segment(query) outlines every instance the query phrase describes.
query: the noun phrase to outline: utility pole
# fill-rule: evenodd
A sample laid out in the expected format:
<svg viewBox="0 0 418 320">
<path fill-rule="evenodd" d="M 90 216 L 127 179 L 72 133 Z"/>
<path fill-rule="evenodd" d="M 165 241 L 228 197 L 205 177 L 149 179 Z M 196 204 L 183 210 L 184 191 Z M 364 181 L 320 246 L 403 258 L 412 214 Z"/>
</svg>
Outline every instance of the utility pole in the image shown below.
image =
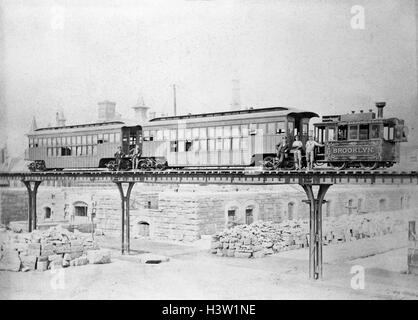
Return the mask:
<svg viewBox="0 0 418 320">
<path fill-rule="evenodd" d="M 178 115 L 177 114 L 176 101 L 176 86 L 177 85 L 173 84 L 173 94 L 174 102 L 173 100 L 174 106 L 174 116 Z"/>
</svg>

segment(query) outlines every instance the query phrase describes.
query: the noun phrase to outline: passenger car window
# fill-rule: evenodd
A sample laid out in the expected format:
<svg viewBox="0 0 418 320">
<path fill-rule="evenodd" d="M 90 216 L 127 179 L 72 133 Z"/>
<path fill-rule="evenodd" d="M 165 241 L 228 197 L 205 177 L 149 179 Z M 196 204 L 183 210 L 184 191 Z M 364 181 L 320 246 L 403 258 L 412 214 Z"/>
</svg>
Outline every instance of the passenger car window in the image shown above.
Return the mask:
<svg viewBox="0 0 418 320">
<path fill-rule="evenodd" d="M 215 136 L 215 128 L 213 127 L 209 127 L 208 130 L 208 137 L 210 138 L 214 138 Z"/>
<path fill-rule="evenodd" d="M 362 140 L 368 140 L 369 138 L 369 124 L 359 125 L 359 139 Z"/>
<path fill-rule="evenodd" d="M 247 137 L 249 134 L 249 129 L 248 125 L 241 125 L 241 133 L 243 137 Z"/>
<path fill-rule="evenodd" d="M 222 137 L 223 135 L 223 127 L 216 127 L 216 137 Z"/>
<path fill-rule="evenodd" d="M 223 145 L 223 150 L 227 151 L 231 150 L 231 139 L 229 138 L 225 138 L 227 139 L 222 139 L 224 140 Z"/>
<path fill-rule="evenodd" d="M 205 138 L 207 137 L 206 132 L 206 128 L 200 128 L 199 131 L 199 137 L 201 138 Z"/>
<path fill-rule="evenodd" d="M 206 151 L 207 149 L 207 140 L 200 140 L 200 150 L 202 151 Z"/>
<path fill-rule="evenodd" d="M 240 133 L 239 126 L 232 126 L 232 131 L 231 129 L 232 133 L 232 136 L 237 137 L 239 137 Z"/>
<path fill-rule="evenodd" d="M 223 137 L 230 137 L 231 135 L 231 127 L 229 126 L 225 126 L 223 130 L 224 130 L 223 135 Z"/>
</svg>

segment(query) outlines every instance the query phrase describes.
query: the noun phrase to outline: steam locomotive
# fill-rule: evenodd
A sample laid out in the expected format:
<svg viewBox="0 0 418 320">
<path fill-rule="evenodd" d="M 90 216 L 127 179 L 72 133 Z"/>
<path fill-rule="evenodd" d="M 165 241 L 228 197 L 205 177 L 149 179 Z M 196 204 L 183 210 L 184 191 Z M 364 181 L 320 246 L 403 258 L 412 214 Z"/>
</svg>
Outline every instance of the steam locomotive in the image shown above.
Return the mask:
<svg viewBox="0 0 418 320">
<path fill-rule="evenodd" d="M 116 169 L 116 160 L 114 154 L 120 145 L 125 155 L 119 165 L 119 170 L 132 170 L 132 151 L 137 145 L 142 153 L 136 169 L 149 170 L 172 168 L 210 168 L 264 166 L 267 170 L 272 168 L 264 165 L 276 156 L 276 145 L 286 136 L 291 145 L 295 136 L 299 137 L 304 146 L 310 134 L 314 136 L 317 141 L 325 146 L 316 149 L 316 165 L 325 164 L 337 169 L 352 167 L 371 169 L 391 166 L 399 161 L 399 144 L 407 140 L 407 131 L 403 120 L 395 118 L 383 118 L 384 103 L 377 103 L 378 114 L 372 111 L 348 114 L 323 116 L 321 122 L 310 125 L 311 119 L 320 116 L 313 112 L 281 107 L 262 108 L 232 111 L 160 117 L 154 118 L 143 124 L 130 124 L 125 121 L 114 121 L 36 129 L 28 135 L 29 142 L 26 159 L 32 161 L 28 166 L 31 171 L 57 170 L 68 169 L 74 170 L 100 168 Z M 292 153 L 288 155 L 283 168 L 293 169 Z"/>
</svg>

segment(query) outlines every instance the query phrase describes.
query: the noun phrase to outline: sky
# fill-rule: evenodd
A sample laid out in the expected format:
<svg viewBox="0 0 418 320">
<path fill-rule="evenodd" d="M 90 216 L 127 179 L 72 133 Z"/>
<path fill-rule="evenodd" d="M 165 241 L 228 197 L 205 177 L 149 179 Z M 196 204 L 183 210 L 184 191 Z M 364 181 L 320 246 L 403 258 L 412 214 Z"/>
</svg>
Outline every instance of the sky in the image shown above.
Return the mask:
<svg viewBox="0 0 418 320">
<path fill-rule="evenodd" d="M 97 102 L 105 100 L 115 101 L 117 110 L 124 118 L 133 116 L 132 108 L 140 95 L 154 112 L 171 114 L 173 109 L 172 84 L 177 85 L 177 109 L 179 114 L 229 110 L 232 97 L 232 79 L 239 79 L 242 107 L 283 106 L 309 110 L 322 114 L 339 114 L 362 109 L 374 109 L 374 101 L 387 101 L 386 115 L 404 118 L 413 132 L 418 131 L 417 108 L 417 56 L 414 0 L 239 0 L 200 0 L 84 1 L 78 0 L 68 1 L 0 0 L 0 146 L 7 143 L 9 155 L 16 156 L 22 154 L 26 145 L 26 134 L 35 115 L 39 127 L 55 124 L 55 113 L 60 110 L 64 112 L 68 124 L 92 122 L 97 119 Z M 364 9 L 364 21 L 359 9 Z"/>
</svg>

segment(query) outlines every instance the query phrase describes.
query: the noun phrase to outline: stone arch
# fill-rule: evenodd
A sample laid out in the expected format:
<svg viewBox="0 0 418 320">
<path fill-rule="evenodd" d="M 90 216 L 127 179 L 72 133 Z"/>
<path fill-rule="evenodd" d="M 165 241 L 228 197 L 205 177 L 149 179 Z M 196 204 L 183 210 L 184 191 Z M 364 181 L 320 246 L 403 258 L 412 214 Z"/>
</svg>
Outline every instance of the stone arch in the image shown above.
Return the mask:
<svg viewBox="0 0 418 320">
<path fill-rule="evenodd" d="M 44 219 L 51 219 L 52 214 L 52 210 L 50 206 L 45 206 L 43 207 Z"/>
<path fill-rule="evenodd" d="M 146 221 L 142 220 L 137 223 L 138 227 L 138 236 L 143 237 L 150 237 L 150 223 Z"/>
<path fill-rule="evenodd" d="M 88 220 L 88 205 L 86 202 L 82 201 L 76 201 L 72 203 L 72 215 L 71 219 L 72 221 L 76 220 L 83 221 Z"/>
</svg>

